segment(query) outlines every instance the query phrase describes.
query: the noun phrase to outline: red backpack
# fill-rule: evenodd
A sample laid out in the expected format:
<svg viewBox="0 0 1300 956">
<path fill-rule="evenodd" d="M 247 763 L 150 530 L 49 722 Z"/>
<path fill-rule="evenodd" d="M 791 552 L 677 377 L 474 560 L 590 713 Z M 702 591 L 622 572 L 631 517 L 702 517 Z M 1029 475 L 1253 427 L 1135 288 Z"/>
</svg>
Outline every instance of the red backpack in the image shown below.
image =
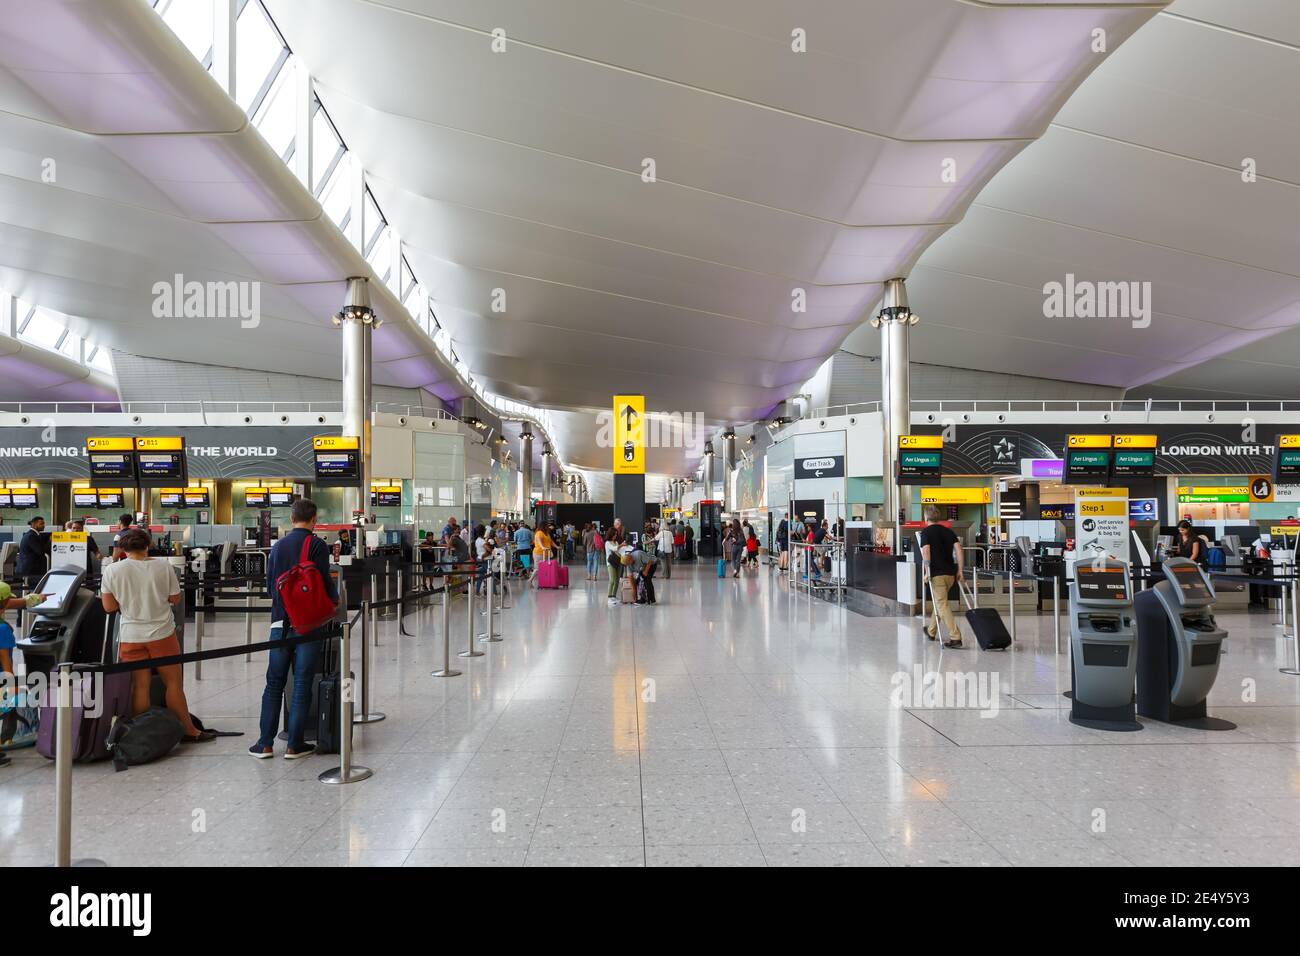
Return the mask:
<svg viewBox="0 0 1300 956">
<path fill-rule="evenodd" d="M 602 535 L 598 532 L 596 532 L 593 537 L 592 542 L 592 550 L 595 551 L 603 552 L 605 544 Z"/>
<path fill-rule="evenodd" d="M 276 581 L 276 589 L 290 625 L 296 634 L 304 635 L 316 630 L 334 617 L 336 610 L 334 601 L 330 599 L 326 586 L 318 567 L 309 559 L 309 550 L 316 537 L 310 533 L 306 536 L 298 564 L 279 576 Z"/>
</svg>

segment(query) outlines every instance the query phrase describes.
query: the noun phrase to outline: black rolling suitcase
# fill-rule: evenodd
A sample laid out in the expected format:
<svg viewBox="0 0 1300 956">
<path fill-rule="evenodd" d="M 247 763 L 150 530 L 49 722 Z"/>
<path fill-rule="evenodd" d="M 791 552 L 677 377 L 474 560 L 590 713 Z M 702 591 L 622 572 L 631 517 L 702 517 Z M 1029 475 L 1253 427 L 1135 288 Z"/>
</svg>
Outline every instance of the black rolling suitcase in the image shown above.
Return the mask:
<svg viewBox="0 0 1300 956">
<path fill-rule="evenodd" d="M 317 658 L 317 671 L 309 676 L 312 683 L 313 691 L 305 723 L 304 740 L 310 742 L 315 739 L 321 705 L 321 685 L 329 676 L 336 676 L 339 668 L 338 657 L 338 641 L 334 639 L 322 641 L 321 652 Z M 295 680 L 298 676 L 292 667 L 287 677 L 282 708 L 283 726 L 287 729 Z M 278 739 L 287 740 L 288 735 L 286 729 L 278 733 Z M 335 626 L 332 622 L 323 626 L 330 628 Z"/>
<path fill-rule="evenodd" d="M 973 606 L 960 577 L 957 582 L 960 593 L 967 606 L 965 617 L 982 650 L 999 650 L 1008 648 L 1012 643 L 1010 635 L 997 610 L 989 607 L 979 608 Z"/>
<path fill-rule="evenodd" d="M 339 753 L 340 747 L 341 714 L 343 709 L 343 682 L 337 673 L 318 678 L 316 699 L 317 717 L 315 728 L 316 753 L 324 754 Z M 350 735 L 351 729 L 350 725 L 348 729 Z"/>
</svg>

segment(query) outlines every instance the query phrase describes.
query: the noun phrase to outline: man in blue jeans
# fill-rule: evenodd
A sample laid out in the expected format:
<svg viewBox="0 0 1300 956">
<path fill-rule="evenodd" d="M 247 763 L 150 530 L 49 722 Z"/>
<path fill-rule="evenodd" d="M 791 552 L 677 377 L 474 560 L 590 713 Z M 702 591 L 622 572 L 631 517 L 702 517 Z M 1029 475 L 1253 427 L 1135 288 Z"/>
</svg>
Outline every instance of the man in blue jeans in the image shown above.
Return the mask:
<svg viewBox="0 0 1300 956">
<path fill-rule="evenodd" d="M 260 739 L 248 749 L 250 754 L 261 759 L 273 757 L 273 743 L 278 732 L 285 688 L 289 671 L 292 666 L 295 679 L 288 720 L 288 747 L 284 757 L 291 760 L 309 756 L 315 752 L 315 745 L 304 743 L 304 734 L 319 658 L 323 651 L 321 642 L 309 642 L 285 649 L 275 647 L 269 651 L 266 687 L 263 694 L 260 724 Z M 293 635 L 276 588 L 277 578 L 298 564 L 305 539 L 309 536 L 313 539 L 307 555 L 319 570 L 329 596 L 337 605 L 338 593 L 329 568 L 329 547 L 313 533 L 317 522 L 317 506 L 309 499 L 300 499 L 294 502 L 291 511 L 292 530 L 272 547 L 267 563 L 269 592 L 272 599 L 270 640 L 277 641 Z"/>
</svg>

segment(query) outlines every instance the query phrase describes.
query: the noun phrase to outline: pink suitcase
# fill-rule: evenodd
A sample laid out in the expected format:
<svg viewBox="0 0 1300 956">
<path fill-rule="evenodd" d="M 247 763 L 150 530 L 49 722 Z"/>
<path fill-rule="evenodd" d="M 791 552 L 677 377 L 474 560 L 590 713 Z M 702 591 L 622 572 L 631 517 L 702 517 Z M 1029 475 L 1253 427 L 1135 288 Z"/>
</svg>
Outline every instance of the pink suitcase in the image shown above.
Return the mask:
<svg viewBox="0 0 1300 956">
<path fill-rule="evenodd" d="M 539 562 L 537 572 L 537 584 L 539 588 L 551 589 L 569 586 L 568 577 L 568 567 L 559 564 L 556 560 L 546 560 Z"/>
</svg>

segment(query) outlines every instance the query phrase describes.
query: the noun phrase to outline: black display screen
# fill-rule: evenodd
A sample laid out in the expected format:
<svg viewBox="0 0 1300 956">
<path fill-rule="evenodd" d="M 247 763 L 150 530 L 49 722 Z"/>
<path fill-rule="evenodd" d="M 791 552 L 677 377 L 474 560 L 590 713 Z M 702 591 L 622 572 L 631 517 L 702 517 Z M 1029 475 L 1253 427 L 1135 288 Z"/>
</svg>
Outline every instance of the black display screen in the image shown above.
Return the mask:
<svg viewBox="0 0 1300 956">
<path fill-rule="evenodd" d="M 1115 478 L 1126 477 L 1150 477 L 1154 475 L 1154 466 L 1155 452 L 1148 450 L 1129 451 L 1124 449 L 1114 452 L 1113 458 L 1112 473 Z"/>
<path fill-rule="evenodd" d="M 10 493 L 12 500 L 11 506 L 16 509 L 35 509 L 38 505 L 38 497 L 36 491 L 23 491 L 11 490 Z"/>
<path fill-rule="evenodd" d="M 1069 484 L 1105 484 L 1109 481 L 1111 454 L 1108 450 L 1086 449 L 1067 449 L 1066 454 L 1066 461 L 1063 480 Z"/>
<path fill-rule="evenodd" d="M 185 492 L 183 498 L 186 507 L 201 508 L 209 508 L 209 492 L 205 489 L 201 491 Z"/>
<path fill-rule="evenodd" d="M 384 491 L 380 491 L 371 493 L 371 500 L 372 506 L 379 507 L 401 507 L 401 495 L 400 491 L 396 492 Z"/>
<path fill-rule="evenodd" d="M 176 492 L 160 493 L 160 506 L 164 508 L 183 508 L 184 506 L 182 493 Z"/>
<path fill-rule="evenodd" d="M 1181 564 L 1173 565 L 1165 564 L 1166 575 L 1180 590 L 1183 604 L 1206 602 L 1212 598 L 1201 571 L 1198 566 Z"/>
<path fill-rule="evenodd" d="M 88 456 L 91 480 L 105 480 L 131 482 L 135 480 L 135 454 L 131 452 L 89 452 Z"/>
<path fill-rule="evenodd" d="M 0 490 L 0 508 L 7 508 L 12 507 L 12 498 L 10 492 L 7 490 Z"/>
<path fill-rule="evenodd" d="M 245 507 L 250 508 L 257 508 L 266 507 L 268 503 L 268 494 L 264 491 L 259 491 L 245 490 Z"/>
<path fill-rule="evenodd" d="M 1074 569 L 1079 601 L 1093 602 L 1126 602 L 1129 598 L 1125 571 L 1118 569 L 1109 569 L 1099 570 L 1087 565 L 1076 564 Z"/>
<path fill-rule="evenodd" d="M 328 486 L 351 485 L 357 483 L 360 479 L 359 452 L 346 451 L 324 451 L 315 453 L 315 475 L 317 484 Z"/>
<path fill-rule="evenodd" d="M 912 484 L 937 480 L 942 475 L 942 452 L 938 450 L 900 450 L 898 454 L 898 482 L 905 484 Z"/>
<path fill-rule="evenodd" d="M 136 454 L 138 478 L 140 484 L 145 485 L 170 484 L 185 481 L 187 477 L 186 470 L 186 457 L 184 451 L 165 451 L 161 452 L 140 452 Z"/>
<path fill-rule="evenodd" d="M 124 506 L 124 498 L 122 493 L 118 492 L 104 492 L 102 491 L 98 493 L 98 506 L 101 508 L 120 508 Z"/>
<path fill-rule="evenodd" d="M 1300 449 L 1290 448 L 1277 448 L 1275 463 L 1274 476 L 1276 484 L 1300 484 Z"/>
<path fill-rule="evenodd" d="M 87 492 L 79 491 L 73 491 L 73 502 L 75 507 L 80 508 L 95 508 L 99 507 L 99 503 L 98 494 L 94 491 Z"/>
<path fill-rule="evenodd" d="M 290 492 L 269 492 L 269 502 L 271 507 L 287 507 L 293 504 L 293 494 Z"/>
</svg>

